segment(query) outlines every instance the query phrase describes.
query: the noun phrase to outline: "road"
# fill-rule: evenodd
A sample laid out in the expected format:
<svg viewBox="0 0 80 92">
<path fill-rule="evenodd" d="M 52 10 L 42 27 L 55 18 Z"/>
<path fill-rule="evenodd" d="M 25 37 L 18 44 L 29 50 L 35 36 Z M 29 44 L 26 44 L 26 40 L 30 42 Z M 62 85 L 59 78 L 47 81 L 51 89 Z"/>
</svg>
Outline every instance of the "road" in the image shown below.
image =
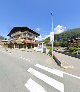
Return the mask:
<svg viewBox="0 0 80 92">
<path fill-rule="evenodd" d="M 59 68 L 54 61 L 55 60 L 51 61 L 53 60 L 48 56 L 43 53 L 36 52 L 32 51 L 31 53 L 31 51 L 27 51 L 13 50 L 6 52 L 2 49 L 0 51 L 0 92 L 80 92 L 80 77 L 75 76 L 64 72 L 60 70 L 60 66 Z"/>
</svg>

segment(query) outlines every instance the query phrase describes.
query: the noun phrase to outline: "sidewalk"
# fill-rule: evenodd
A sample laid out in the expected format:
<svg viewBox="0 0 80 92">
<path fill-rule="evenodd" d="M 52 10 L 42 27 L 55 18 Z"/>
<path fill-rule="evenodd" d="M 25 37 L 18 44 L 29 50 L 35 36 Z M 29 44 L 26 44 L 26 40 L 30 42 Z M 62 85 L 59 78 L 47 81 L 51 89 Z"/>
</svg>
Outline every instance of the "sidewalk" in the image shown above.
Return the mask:
<svg viewBox="0 0 80 92">
<path fill-rule="evenodd" d="M 61 68 L 62 66 L 65 70 L 67 72 L 80 76 L 80 59 L 73 57 L 63 54 L 59 53 L 55 51 L 53 53 L 57 59 L 61 62 Z"/>
</svg>

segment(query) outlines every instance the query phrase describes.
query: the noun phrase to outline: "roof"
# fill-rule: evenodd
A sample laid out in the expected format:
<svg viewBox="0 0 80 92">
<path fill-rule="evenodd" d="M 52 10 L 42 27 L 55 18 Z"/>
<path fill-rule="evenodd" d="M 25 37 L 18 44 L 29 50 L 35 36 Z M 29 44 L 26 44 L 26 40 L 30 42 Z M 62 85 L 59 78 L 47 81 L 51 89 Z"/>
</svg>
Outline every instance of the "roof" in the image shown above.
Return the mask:
<svg viewBox="0 0 80 92">
<path fill-rule="evenodd" d="M 80 38 L 76 38 L 76 40 L 80 40 Z"/>
<path fill-rule="evenodd" d="M 36 36 L 40 36 L 41 35 L 27 27 L 13 27 L 13 28 L 7 36 L 11 36 L 11 34 L 12 34 L 19 31 L 23 32 L 27 30 L 32 33 L 38 35 Z"/>
<path fill-rule="evenodd" d="M 76 40 L 80 40 L 80 38 L 73 38 L 75 39 L 69 39 L 68 42 L 72 41 L 73 40 L 73 41 Z"/>
</svg>

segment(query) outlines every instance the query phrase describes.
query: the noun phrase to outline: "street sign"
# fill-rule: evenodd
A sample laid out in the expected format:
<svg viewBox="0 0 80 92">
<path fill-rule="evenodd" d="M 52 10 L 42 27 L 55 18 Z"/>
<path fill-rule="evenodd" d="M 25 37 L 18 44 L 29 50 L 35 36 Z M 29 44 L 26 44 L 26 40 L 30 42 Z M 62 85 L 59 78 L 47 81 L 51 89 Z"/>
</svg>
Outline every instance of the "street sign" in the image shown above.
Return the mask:
<svg viewBox="0 0 80 92">
<path fill-rule="evenodd" d="M 50 32 L 50 42 L 54 42 L 54 32 Z"/>
</svg>

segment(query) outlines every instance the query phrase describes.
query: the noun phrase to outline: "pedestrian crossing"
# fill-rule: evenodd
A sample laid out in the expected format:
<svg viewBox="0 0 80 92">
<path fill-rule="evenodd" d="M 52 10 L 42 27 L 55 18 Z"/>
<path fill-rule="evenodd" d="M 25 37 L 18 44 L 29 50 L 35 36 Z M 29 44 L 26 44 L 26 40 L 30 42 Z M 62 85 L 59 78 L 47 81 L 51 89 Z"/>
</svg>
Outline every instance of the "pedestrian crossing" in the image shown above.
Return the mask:
<svg viewBox="0 0 80 92">
<path fill-rule="evenodd" d="M 60 92 L 64 92 L 64 84 L 53 78 L 48 76 L 48 75 L 41 72 L 36 69 L 30 67 L 27 71 L 32 75 L 39 79 L 40 80 L 44 82 L 50 86 L 58 90 L 57 92 L 59 91 Z M 27 89 L 31 92 L 48 92 L 46 89 L 36 82 L 30 78 L 25 85 Z M 34 66 L 45 71 L 54 75 L 56 75 L 61 78 L 63 79 L 63 72 L 60 71 L 56 69 L 52 69 L 42 65 L 38 64 L 37 64 Z M 53 90 L 53 92 L 54 92 L 54 91 Z"/>
<path fill-rule="evenodd" d="M 44 70 L 51 73 L 63 78 L 63 72 L 60 71 L 55 69 L 51 69 L 47 67 L 43 66 L 39 64 L 36 64 L 35 66 Z"/>
<path fill-rule="evenodd" d="M 46 92 L 48 91 L 44 91 L 46 90 L 40 85 L 30 78 L 26 84 L 25 85 L 30 91 L 31 92 Z"/>
</svg>

